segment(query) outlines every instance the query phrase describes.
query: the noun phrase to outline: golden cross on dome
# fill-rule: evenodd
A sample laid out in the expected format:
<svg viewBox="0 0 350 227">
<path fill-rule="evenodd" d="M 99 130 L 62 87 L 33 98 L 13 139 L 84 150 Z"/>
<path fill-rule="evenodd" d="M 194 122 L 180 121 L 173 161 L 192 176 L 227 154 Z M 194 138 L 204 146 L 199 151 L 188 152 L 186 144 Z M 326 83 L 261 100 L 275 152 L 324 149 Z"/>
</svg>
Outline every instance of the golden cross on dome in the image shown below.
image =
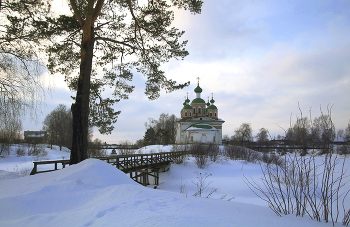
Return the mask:
<svg viewBox="0 0 350 227">
<path fill-rule="evenodd" d="M 198 86 L 199 84 L 199 79 L 201 78 L 197 77 L 196 79 L 198 80 Z"/>
<path fill-rule="evenodd" d="M 212 94 L 212 100 L 213 98 L 213 92 Z"/>
</svg>

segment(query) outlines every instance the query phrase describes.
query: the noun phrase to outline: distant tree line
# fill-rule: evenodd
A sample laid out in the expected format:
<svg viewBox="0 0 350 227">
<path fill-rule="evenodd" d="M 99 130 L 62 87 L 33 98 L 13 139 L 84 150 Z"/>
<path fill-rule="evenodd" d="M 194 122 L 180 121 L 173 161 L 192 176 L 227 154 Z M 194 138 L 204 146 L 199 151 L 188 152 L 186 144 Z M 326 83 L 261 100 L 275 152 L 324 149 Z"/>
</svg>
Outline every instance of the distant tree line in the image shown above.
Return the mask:
<svg viewBox="0 0 350 227">
<path fill-rule="evenodd" d="M 299 146 L 326 146 L 334 142 L 336 138 L 342 138 L 344 142 L 350 142 L 350 121 L 345 129 L 340 129 L 336 132 L 330 113 L 324 114 L 322 113 L 320 116 L 316 117 L 311 121 L 310 118 L 301 116 L 297 118 L 295 123 L 291 123 L 289 128 L 285 130 L 285 134 L 277 136 L 277 139 L 283 141 L 284 145 Z M 271 145 L 271 141 L 276 139 L 271 137 L 268 130 L 264 128 L 261 128 L 254 138 L 253 133 L 252 126 L 248 123 L 243 123 L 234 131 L 234 135 L 229 138 L 227 135 L 223 137 L 224 141 L 228 141 L 228 143 L 241 146 L 250 146 L 254 145 L 263 146 Z"/>
</svg>

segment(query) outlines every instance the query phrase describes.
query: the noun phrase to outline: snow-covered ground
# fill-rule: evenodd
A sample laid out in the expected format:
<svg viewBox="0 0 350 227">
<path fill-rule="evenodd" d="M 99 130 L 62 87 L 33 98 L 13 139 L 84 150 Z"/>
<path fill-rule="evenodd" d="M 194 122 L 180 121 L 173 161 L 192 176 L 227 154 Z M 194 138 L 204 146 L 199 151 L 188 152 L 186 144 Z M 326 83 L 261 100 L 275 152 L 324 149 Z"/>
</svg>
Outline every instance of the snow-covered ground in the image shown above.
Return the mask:
<svg viewBox="0 0 350 227">
<path fill-rule="evenodd" d="M 322 223 L 314 221 L 307 217 L 297 217 L 290 215 L 279 217 L 254 195 L 243 181 L 243 174 L 258 180 L 261 176 L 261 171 L 259 165 L 240 161 L 234 161 L 223 158 L 218 162 L 212 163 L 205 169 L 198 169 L 192 157 L 187 157 L 185 164 L 172 164 L 169 171 L 160 174 L 160 184 L 155 190 L 153 185 L 146 187 L 140 185 L 131 180 L 128 176 L 111 165 L 97 159 L 88 159 L 83 162 L 58 171 L 38 174 L 33 176 L 20 177 L 25 171 L 19 172 L 21 168 L 33 168 L 32 161 L 38 158 L 29 156 L 18 157 L 13 154 L 0 158 L 0 226 L 147 226 L 267 226 L 271 227 L 292 226 L 333 226 L 329 223 Z M 210 183 L 200 198 L 192 195 L 196 192 L 196 184 L 199 174 L 208 176 L 206 184 Z M 41 160 L 69 158 L 69 154 L 54 147 L 54 150 L 46 148 L 49 156 L 41 157 Z M 170 151 L 172 146 L 151 146 L 142 149 L 142 153 L 155 152 L 160 149 L 164 152 Z M 213 191 L 211 198 L 204 198 Z M 349 162 L 345 168 L 349 169 Z M 336 226 L 342 226 L 339 222 Z"/>
</svg>

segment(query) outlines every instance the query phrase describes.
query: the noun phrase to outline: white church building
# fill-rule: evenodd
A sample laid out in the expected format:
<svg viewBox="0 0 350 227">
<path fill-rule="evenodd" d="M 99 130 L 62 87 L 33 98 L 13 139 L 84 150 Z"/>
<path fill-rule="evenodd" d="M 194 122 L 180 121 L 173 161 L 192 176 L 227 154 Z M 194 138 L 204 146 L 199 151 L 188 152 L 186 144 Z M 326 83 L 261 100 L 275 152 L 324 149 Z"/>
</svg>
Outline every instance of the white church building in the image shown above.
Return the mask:
<svg viewBox="0 0 350 227">
<path fill-rule="evenodd" d="M 181 118 L 177 120 L 177 125 L 176 144 L 203 143 L 207 143 L 222 144 L 222 125 L 225 121 L 218 117 L 218 108 L 214 104 L 213 94 L 212 99 L 206 103 L 201 97 L 202 89 L 199 85 L 199 80 L 198 84 L 194 91 L 196 94 L 196 98 L 192 100 L 192 103 L 188 98 L 188 94 L 180 113 L 181 114 Z"/>
</svg>

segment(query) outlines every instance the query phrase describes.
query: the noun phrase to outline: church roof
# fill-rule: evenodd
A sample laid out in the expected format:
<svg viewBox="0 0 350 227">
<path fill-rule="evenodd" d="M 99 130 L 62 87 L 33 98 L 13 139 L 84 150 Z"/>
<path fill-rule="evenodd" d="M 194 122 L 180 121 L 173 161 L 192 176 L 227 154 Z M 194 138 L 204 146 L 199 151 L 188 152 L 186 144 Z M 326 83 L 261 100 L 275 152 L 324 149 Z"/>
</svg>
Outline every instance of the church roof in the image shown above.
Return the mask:
<svg viewBox="0 0 350 227">
<path fill-rule="evenodd" d="M 215 128 L 211 125 L 202 123 L 197 123 L 199 124 L 194 124 L 188 127 L 186 130 L 196 131 L 197 130 L 215 130 L 213 131 L 219 130 Z"/>
<path fill-rule="evenodd" d="M 204 103 L 205 105 L 205 101 L 204 100 L 200 98 L 198 98 L 194 99 L 191 103 L 192 104 L 200 103 Z"/>
</svg>

